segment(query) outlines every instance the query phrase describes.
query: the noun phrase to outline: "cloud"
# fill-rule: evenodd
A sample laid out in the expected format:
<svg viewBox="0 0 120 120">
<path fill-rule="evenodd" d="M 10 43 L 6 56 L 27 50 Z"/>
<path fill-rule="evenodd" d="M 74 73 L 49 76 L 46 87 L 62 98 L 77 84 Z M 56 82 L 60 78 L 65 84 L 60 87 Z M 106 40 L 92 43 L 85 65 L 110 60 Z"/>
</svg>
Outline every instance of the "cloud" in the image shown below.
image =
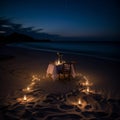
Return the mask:
<svg viewBox="0 0 120 120">
<path fill-rule="evenodd" d="M 37 27 L 37 29 L 33 26 L 28 27 L 24 27 L 24 24 L 21 24 L 15 23 L 11 20 L 13 19 L 9 19 L 4 17 L 0 17 L 0 35 L 7 35 L 11 34 L 15 32 L 22 34 L 24 34 L 32 37 L 36 39 L 47 39 L 56 40 L 65 41 L 63 40 L 70 41 L 99 41 L 103 40 L 101 41 L 107 40 L 109 41 L 116 40 L 118 41 L 120 37 L 119 36 L 113 37 L 71 37 L 73 36 L 69 37 L 64 37 L 57 34 L 51 34 L 44 32 L 43 33 L 43 28 L 39 28 L 39 30 Z"/>
<path fill-rule="evenodd" d="M 0 32 L 1 30 L 0 35 L 8 35 L 14 32 L 18 32 L 19 33 L 28 35 L 38 39 L 59 39 L 61 36 L 54 34 L 50 34 L 43 32 L 42 33 L 43 28 L 36 29 L 34 26 L 30 27 L 24 27 L 24 25 L 23 24 L 19 24 L 15 23 L 10 19 L 8 19 L 4 17 L 0 17 Z"/>
</svg>

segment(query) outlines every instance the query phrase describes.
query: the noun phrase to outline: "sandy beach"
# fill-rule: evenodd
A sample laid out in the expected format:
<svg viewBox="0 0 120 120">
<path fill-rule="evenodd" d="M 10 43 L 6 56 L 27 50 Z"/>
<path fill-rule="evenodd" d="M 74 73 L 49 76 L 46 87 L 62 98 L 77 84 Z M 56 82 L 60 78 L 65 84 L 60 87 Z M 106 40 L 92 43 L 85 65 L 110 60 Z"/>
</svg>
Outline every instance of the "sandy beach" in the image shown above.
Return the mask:
<svg viewBox="0 0 120 120">
<path fill-rule="evenodd" d="M 35 0 L 0 0 L 0 120 L 120 120 L 120 13 L 119 0 Z"/>
<path fill-rule="evenodd" d="M 47 68 L 49 63 L 55 61 L 57 58 L 56 52 L 49 52 L 33 50 L 26 49 L 22 48 L 12 47 L 4 47 L 0 49 L 1 56 L 0 65 L 0 71 L 1 75 L 0 77 L 1 81 L 0 88 L 1 96 L 6 96 L 6 94 L 4 92 L 8 93 L 13 90 L 14 91 L 14 87 L 16 87 L 15 89 L 20 89 L 25 87 L 27 83 L 31 80 L 32 75 L 36 74 L 41 76 L 45 76 Z M 109 61 L 102 59 L 97 59 L 93 57 L 81 56 L 70 54 L 64 54 L 63 57 L 63 59 L 71 61 L 76 61 L 75 68 L 78 74 L 79 73 L 80 73 L 84 75 L 95 84 L 96 87 L 101 89 L 101 90 L 107 87 L 110 92 L 109 87 L 113 88 L 112 89 L 112 93 L 114 91 L 116 92 L 120 90 L 119 87 L 119 82 L 120 84 L 119 77 L 119 73 L 120 75 L 119 68 L 120 63 L 117 61 L 118 62 L 113 61 Z M 6 89 L 6 87 L 11 87 L 8 89 Z M 102 84 L 102 88 L 101 86 Z"/>
<path fill-rule="evenodd" d="M 64 54 L 63 59 L 72 61 L 76 61 L 76 71 L 83 76 L 85 76 L 94 84 L 92 87 L 93 90 L 98 91 L 102 93 L 102 95 L 95 94 L 91 94 L 87 96 L 85 94 L 81 93 L 79 89 L 74 85 L 74 81 L 68 83 L 68 82 L 64 84 L 60 82 L 54 83 L 49 80 L 47 81 L 44 79 L 45 77 L 48 64 L 53 61 L 57 59 L 56 53 L 52 52 L 48 52 L 32 50 L 14 47 L 2 47 L 0 50 L 0 98 L 2 102 L 0 102 L 5 104 L 5 107 L 1 106 L 2 115 L 7 116 L 2 119 L 33 119 L 31 118 L 42 120 L 42 116 L 43 114 L 43 120 L 56 120 L 63 119 L 68 120 L 89 119 L 100 119 L 102 118 L 106 120 L 108 119 L 111 120 L 115 117 L 115 119 L 120 119 L 118 114 L 120 109 L 119 102 L 118 102 L 120 98 L 119 93 L 120 88 L 119 87 L 119 82 L 120 84 L 119 77 L 119 62 L 111 61 L 84 56 L 79 56 L 71 54 Z M 40 86 L 39 83 L 34 88 L 34 90 L 38 90 L 38 92 L 32 91 L 28 94 L 31 96 L 33 95 L 38 98 L 32 101 L 34 102 L 27 103 L 26 105 L 22 104 L 22 105 L 17 101 L 13 100 L 13 98 L 16 99 L 20 97 L 22 93 L 22 89 L 26 88 L 27 85 L 30 84 L 33 75 L 37 75 L 41 77 Z M 83 100 L 88 99 L 87 101 L 91 101 L 91 105 L 93 102 L 93 106 L 89 106 L 84 110 L 78 106 L 69 104 L 69 100 L 72 100 L 74 95 L 78 100 L 78 96 L 82 96 Z M 99 107 L 93 110 L 96 101 Z M 112 104 L 116 104 L 118 107 L 113 108 Z M 18 114 L 19 111 L 24 111 L 25 113 Z M 52 109 L 52 105 L 51 100 L 54 104 L 54 107 Z M 17 115 L 13 115 L 15 110 Z M 112 108 L 108 104 L 108 100 L 110 105 L 111 103 Z M 106 110 L 104 112 L 105 106 L 107 106 Z M 42 99 L 42 103 L 38 101 Z M 106 101 L 102 103 L 98 101 Z M 7 99 L 7 102 L 3 101 Z M 103 108 L 101 107 L 104 103 Z M 34 105 L 34 110 L 32 109 Z M 107 110 L 111 110 L 111 112 Z M 42 114 L 41 117 L 40 113 Z M 65 114 L 62 113 L 65 112 Z"/>
</svg>

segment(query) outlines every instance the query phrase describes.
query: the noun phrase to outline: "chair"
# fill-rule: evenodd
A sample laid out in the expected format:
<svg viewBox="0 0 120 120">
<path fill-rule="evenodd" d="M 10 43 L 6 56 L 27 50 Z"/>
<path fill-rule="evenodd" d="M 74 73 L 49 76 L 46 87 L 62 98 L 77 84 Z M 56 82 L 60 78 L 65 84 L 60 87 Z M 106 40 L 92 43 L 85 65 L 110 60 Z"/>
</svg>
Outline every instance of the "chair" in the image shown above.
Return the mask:
<svg viewBox="0 0 120 120">
<path fill-rule="evenodd" d="M 63 74 L 64 78 L 66 78 L 70 80 L 71 76 L 71 67 L 72 63 L 64 63 L 63 66 Z"/>
<path fill-rule="evenodd" d="M 70 81 L 71 73 L 71 67 L 72 63 L 64 63 L 61 65 L 57 66 L 57 73 L 59 76 L 59 81 L 61 79 L 61 75 L 62 75 L 64 79 L 69 79 Z"/>
</svg>

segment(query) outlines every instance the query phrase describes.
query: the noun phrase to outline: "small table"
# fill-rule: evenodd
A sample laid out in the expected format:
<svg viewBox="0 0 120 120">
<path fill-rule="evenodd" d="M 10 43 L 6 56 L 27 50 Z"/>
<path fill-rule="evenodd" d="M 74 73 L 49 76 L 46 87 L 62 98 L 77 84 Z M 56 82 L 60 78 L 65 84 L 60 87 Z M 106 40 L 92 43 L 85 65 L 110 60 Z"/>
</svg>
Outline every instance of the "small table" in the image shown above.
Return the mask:
<svg viewBox="0 0 120 120">
<path fill-rule="evenodd" d="M 52 63 L 48 65 L 46 76 L 47 74 L 47 77 L 50 77 L 54 80 L 58 78 L 61 79 L 61 75 L 62 75 L 64 80 L 66 78 L 70 79 L 70 77 L 71 77 L 75 78 L 76 74 L 73 63 L 69 62 L 70 63 L 63 63 L 59 65 L 53 64 Z"/>
</svg>

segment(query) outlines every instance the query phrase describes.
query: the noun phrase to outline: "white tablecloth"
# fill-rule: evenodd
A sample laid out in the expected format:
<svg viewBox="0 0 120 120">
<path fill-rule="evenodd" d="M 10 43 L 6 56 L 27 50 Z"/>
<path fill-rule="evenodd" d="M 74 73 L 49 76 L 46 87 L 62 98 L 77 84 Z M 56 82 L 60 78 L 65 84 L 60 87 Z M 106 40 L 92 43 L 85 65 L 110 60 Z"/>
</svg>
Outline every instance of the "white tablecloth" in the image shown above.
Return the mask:
<svg viewBox="0 0 120 120">
<path fill-rule="evenodd" d="M 51 76 L 54 81 L 57 77 L 58 76 L 57 71 L 57 66 L 54 64 L 49 64 L 47 69 L 46 74 L 47 76 L 51 75 Z M 76 74 L 73 64 L 71 66 L 71 74 L 74 79 L 76 75 Z"/>
</svg>

